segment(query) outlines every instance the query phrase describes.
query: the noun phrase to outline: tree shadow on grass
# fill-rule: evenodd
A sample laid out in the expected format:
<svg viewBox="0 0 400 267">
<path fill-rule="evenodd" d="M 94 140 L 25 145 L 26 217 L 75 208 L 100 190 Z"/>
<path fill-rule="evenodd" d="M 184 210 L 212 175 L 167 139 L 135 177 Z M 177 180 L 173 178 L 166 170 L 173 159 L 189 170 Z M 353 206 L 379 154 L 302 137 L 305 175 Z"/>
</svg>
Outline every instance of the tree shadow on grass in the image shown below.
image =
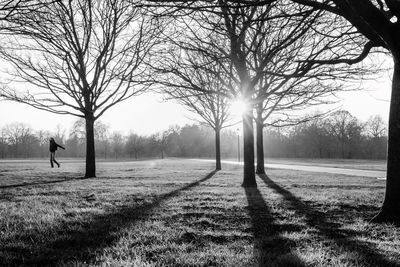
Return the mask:
<svg viewBox="0 0 400 267">
<path fill-rule="evenodd" d="M 98 177 L 89 177 L 91 178 L 83 177 L 79 177 L 75 178 L 67 178 L 55 180 L 46 181 L 38 182 L 34 182 L 30 183 L 26 182 L 18 184 L 4 185 L 0 185 L 0 189 L 7 189 L 25 187 L 34 186 L 38 186 L 50 184 L 64 183 L 65 182 L 83 180 L 87 180 L 98 179 Z M 135 182 L 148 179 L 148 177 L 141 177 L 139 178 L 135 178 Z M 116 179 L 121 177 L 115 177 L 112 179 Z"/>
<path fill-rule="evenodd" d="M 363 233 L 361 232 L 341 229 L 341 224 L 329 221 L 325 214 L 309 206 L 290 192 L 273 181 L 266 175 L 258 175 L 265 183 L 268 186 L 281 195 L 282 195 L 287 204 L 289 209 L 293 210 L 301 216 L 305 216 L 305 220 L 308 226 L 315 228 L 319 236 L 334 243 L 339 247 L 350 253 L 354 253 L 363 259 L 368 266 L 400 266 L 399 264 L 388 259 L 378 252 L 374 244 L 354 239 Z M 361 263 L 355 262 L 354 264 L 358 266 Z"/>
<path fill-rule="evenodd" d="M 275 219 L 260 192 L 257 188 L 245 188 L 246 198 L 247 196 L 249 214 L 251 218 L 252 227 L 252 231 L 255 238 L 254 253 L 259 267 L 260 266 L 307 266 L 303 261 L 294 254 L 291 253 L 292 248 L 296 246 L 295 242 L 281 236 L 282 231 L 300 231 L 296 225 L 280 225 L 276 223 Z"/>
<path fill-rule="evenodd" d="M 4 185 L 0 186 L 0 189 L 4 189 L 15 188 L 32 186 L 36 186 L 49 184 L 53 184 L 66 182 L 75 180 L 79 180 L 82 178 L 71 178 L 67 179 L 62 179 L 50 181 L 37 182 L 31 183 L 27 183 L 8 185 Z"/>
<path fill-rule="evenodd" d="M 42 242 L 38 242 L 34 252 L 27 250 L 22 247 L 9 251 L 11 255 L 18 255 L 18 257 L 13 257 L 13 261 L 5 263 L 12 266 L 17 265 L 52 266 L 69 264 L 68 262 L 78 262 L 92 263 L 96 264 L 94 261 L 97 253 L 112 245 L 120 239 L 120 232 L 133 226 L 135 222 L 148 218 L 156 208 L 169 199 L 177 196 L 183 191 L 188 190 L 211 178 L 218 171 L 213 171 L 199 180 L 195 181 L 173 191 L 156 196 L 151 203 L 146 202 L 142 204 L 134 203 L 130 205 L 119 208 L 110 213 L 102 214 L 91 217 L 89 222 L 66 231 L 78 222 L 66 222 L 61 224 L 56 230 L 59 235 L 52 239 Z M 0 261 L 5 259 L 7 251 L 2 250 L 0 254 Z M 32 239 L 30 235 L 22 238 L 27 240 Z"/>
</svg>

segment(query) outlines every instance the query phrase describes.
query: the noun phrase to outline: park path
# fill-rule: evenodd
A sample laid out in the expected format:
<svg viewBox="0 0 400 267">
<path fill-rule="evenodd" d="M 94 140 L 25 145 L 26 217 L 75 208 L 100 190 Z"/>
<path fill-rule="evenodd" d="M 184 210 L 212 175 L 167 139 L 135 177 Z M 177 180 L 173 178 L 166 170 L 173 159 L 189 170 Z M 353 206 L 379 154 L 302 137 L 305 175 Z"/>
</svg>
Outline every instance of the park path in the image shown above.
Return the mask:
<svg viewBox="0 0 400 267">
<path fill-rule="evenodd" d="M 314 166 L 303 165 L 285 164 L 265 164 L 266 168 L 296 170 L 314 172 L 330 173 L 335 174 L 339 174 L 356 176 L 369 177 L 381 179 L 385 179 L 387 173 L 384 171 L 368 170 L 356 169 L 338 168 L 334 167 Z M 223 160 L 222 163 L 228 164 L 243 165 L 243 162 Z M 205 161 L 209 161 L 211 162 L 216 160 L 200 159 L 198 160 Z"/>
</svg>

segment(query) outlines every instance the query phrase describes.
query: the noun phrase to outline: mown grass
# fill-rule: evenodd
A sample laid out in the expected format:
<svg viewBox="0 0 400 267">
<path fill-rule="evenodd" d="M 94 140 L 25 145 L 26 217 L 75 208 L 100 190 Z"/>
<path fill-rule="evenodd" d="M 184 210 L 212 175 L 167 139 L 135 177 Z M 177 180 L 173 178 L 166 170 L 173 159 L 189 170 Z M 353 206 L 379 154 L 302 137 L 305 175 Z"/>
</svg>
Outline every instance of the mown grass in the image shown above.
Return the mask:
<svg viewBox="0 0 400 267">
<path fill-rule="evenodd" d="M 98 178 L 79 180 L 81 165 L 75 162 L 67 162 L 59 169 L 48 169 L 47 162 L 0 163 L 0 263 L 5 266 L 31 265 L 42 266 L 400 266 L 400 241 L 399 228 L 392 225 L 379 225 L 368 223 L 369 219 L 378 211 L 384 190 L 384 181 L 371 178 L 282 170 L 268 170 L 268 176 L 257 176 L 258 188 L 241 189 L 242 167 L 233 165 L 223 165 L 223 171 L 213 172 L 213 163 L 188 160 L 159 160 L 155 161 L 100 163 Z"/>
</svg>

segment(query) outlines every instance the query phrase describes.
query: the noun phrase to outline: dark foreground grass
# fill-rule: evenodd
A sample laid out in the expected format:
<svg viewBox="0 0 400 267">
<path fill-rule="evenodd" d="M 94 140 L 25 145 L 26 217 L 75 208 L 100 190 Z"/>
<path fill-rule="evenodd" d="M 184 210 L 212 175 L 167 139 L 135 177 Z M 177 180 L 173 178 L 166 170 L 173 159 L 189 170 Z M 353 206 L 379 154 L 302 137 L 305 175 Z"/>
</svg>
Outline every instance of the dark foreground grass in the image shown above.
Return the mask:
<svg viewBox="0 0 400 267">
<path fill-rule="evenodd" d="M 399 228 L 392 225 L 378 225 L 367 222 L 377 212 L 383 197 L 384 182 L 371 178 L 280 170 L 269 170 L 268 175 L 257 177 L 258 188 L 245 189 L 240 187 L 242 171 L 240 166 L 224 165 L 222 171 L 214 172 L 212 163 L 189 160 L 162 160 L 157 161 L 100 163 L 99 178 L 79 180 L 81 166 L 74 162 L 68 162 L 59 169 L 50 170 L 44 162 L 31 162 L 20 165 L 14 162 L 0 163 L 0 264 L 6 266 L 32 265 L 41 266 L 400 266 L 400 243 Z"/>
</svg>

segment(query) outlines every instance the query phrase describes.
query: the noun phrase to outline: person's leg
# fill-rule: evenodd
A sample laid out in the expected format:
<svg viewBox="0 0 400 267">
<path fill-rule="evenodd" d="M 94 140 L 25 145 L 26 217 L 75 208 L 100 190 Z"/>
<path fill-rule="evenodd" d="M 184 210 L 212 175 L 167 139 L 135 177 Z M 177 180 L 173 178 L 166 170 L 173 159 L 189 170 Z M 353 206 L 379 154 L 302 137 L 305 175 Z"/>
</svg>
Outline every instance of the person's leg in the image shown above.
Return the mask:
<svg viewBox="0 0 400 267">
<path fill-rule="evenodd" d="M 50 152 L 50 160 L 51 168 L 53 168 L 54 167 L 53 162 L 54 157 L 53 153 L 55 152 Z"/>
<path fill-rule="evenodd" d="M 55 152 L 53 152 L 53 161 L 58 165 L 56 166 L 60 167 L 60 164 L 56 161 L 55 156 Z"/>
</svg>

